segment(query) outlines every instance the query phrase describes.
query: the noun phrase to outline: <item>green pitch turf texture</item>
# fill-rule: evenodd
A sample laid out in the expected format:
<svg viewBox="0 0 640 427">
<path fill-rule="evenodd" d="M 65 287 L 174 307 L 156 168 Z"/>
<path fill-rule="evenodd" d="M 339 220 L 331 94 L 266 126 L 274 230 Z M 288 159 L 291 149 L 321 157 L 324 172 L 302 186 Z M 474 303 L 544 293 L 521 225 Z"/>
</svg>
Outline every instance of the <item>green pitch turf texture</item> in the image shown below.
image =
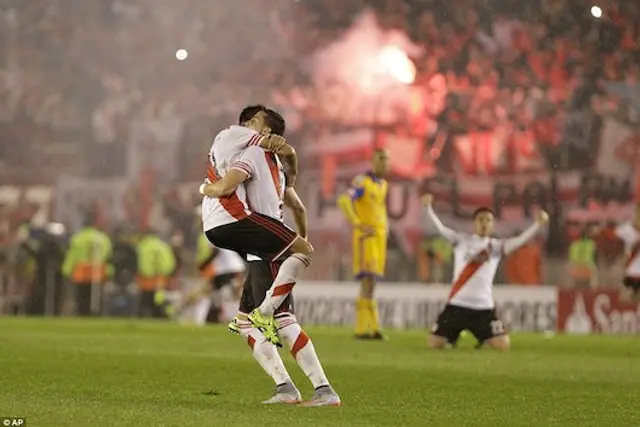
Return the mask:
<svg viewBox="0 0 640 427">
<path fill-rule="evenodd" d="M 464 339 L 457 351 L 427 351 L 424 331 L 390 332 L 390 342 L 354 342 L 348 329 L 308 329 L 333 385 L 343 398 L 342 408 L 308 408 L 293 406 L 264 406 L 259 403 L 273 393 L 273 384 L 259 368 L 244 341 L 221 326 L 198 328 L 142 321 L 0 318 L 0 416 L 24 416 L 31 427 L 206 426 L 499 426 L 640 426 L 640 341 L 634 337 L 579 337 L 557 336 L 548 340 L 539 335 L 513 335 L 513 351 L 501 354 L 488 350 L 474 351 L 472 339 Z M 289 354 L 282 352 L 288 368 L 306 398 L 313 392 Z"/>
</svg>

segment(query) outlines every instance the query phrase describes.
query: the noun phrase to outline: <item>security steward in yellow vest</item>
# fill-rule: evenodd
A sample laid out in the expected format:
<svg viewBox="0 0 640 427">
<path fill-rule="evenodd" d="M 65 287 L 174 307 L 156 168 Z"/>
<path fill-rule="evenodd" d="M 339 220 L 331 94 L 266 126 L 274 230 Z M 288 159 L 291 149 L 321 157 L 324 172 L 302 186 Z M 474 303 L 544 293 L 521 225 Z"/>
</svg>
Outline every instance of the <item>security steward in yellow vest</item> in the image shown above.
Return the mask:
<svg viewBox="0 0 640 427">
<path fill-rule="evenodd" d="M 155 296 L 156 291 L 164 290 L 176 266 L 176 260 L 171 246 L 155 234 L 151 232 L 146 232 L 139 241 L 136 248 L 138 267 L 136 281 L 140 292 L 139 297 L 138 314 L 143 317 L 165 317 L 164 308 L 156 303 Z"/>
<path fill-rule="evenodd" d="M 595 241 L 591 238 L 589 230 L 585 229 L 582 234 L 581 238 L 570 244 L 569 251 L 569 259 L 570 273 L 574 286 L 581 287 L 593 287 L 596 285 L 597 273 L 597 266 L 596 262 L 597 246 Z"/>
<path fill-rule="evenodd" d="M 81 316 L 91 316 L 91 299 L 92 285 L 97 284 L 101 286 L 112 273 L 112 268 L 109 262 L 112 255 L 112 244 L 109 237 L 103 232 L 91 225 L 92 221 L 87 221 L 86 225 L 72 236 L 62 267 L 63 276 L 70 281 L 75 289 L 77 314 Z"/>
</svg>

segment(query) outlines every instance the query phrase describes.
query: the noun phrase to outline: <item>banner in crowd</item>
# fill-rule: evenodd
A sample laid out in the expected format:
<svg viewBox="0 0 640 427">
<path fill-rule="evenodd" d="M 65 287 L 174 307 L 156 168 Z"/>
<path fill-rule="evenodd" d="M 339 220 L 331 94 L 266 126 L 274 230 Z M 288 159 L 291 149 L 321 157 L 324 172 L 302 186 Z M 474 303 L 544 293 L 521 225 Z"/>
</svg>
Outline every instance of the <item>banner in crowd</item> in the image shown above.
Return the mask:
<svg viewBox="0 0 640 427">
<path fill-rule="evenodd" d="M 436 211 L 446 225 L 464 231 L 471 231 L 471 213 L 480 206 L 490 206 L 497 213 L 497 230 L 499 235 L 507 236 L 516 231 L 525 229 L 533 220 L 536 211 L 540 206 L 552 212 L 552 200 L 557 197 L 568 220 L 573 223 L 600 222 L 611 219 L 622 221 L 632 214 L 634 203 L 630 180 L 621 181 L 596 173 L 583 173 L 571 172 L 554 176 L 538 174 L 504 177 L 485 177 L 469 178 L 443 174 L 421 181 L 390 181 L 389 186 L 388 210 L 393 234 L 407 253 L 412 253 L 417 242 L 423 234 L 434 232 L 423 217 L 420 196 L 426 192 L 434 193 Z M 303 197 L 308 209 L 309 227 L 312 233 L 344 232 L 345 220 L 336 204 L 338 196 L 348 188 L 349 182 L 345 180 L 338 183 L 333 193 L 326 197 L 319 182 L 312 180 L 305 185 Z"/>
<path fill-rule="evenodd" d="M 567 290 L 559 289 L 557 303 L 557 331 L 578 334 L 600 333 L 605 334 L 640 334 L 640 303 L 633 301 L 627 301 L 622 298 L 619 290 Z"/>
<path fill-rule="evenodd" d="M 508 125 L 503 125 L 492 131 L 478 132 L 473 132 L 455 137 L 452 142 L 455 148 L 455 163 L 454 168 L 461 174 L 475 177 L 494 176 L 501 171 L 508 171 L 512 173 L 535 172 L 542 172 L 546 170 L 546 165 L 538 149 L 537 144 L 532 132 L 519 131 Z"/>
<path fill-rule="evenodd" d="M 469 217 L 474 210 L 482 206 L 489 206 L 496 212 L 498 233 L 504 235 L 526 228 L 539 206 L 553 213 L 553 200 L 559 200 L 564 218 L 580 227 L 586 222 L 621 221 L 631 216 L 637 198 L 634 172 L 626 159 L 633 158 L 640 147 L 640 135 L 627 125 L 607 116 L 604 120 L 600 156 L 593 170 L 554 173 L 542 169 L 531 140 L 526 134 L 516 139 L 520 155 L 512 159 L 520 172 L 515 174 L 495 174 L 496 163 L 505 155 L 493 152 L 496 141 L 503 141 L 497 147 L 506 147 L 508 138 L 498 132 L 482 137 L 470 135 L 459 136 L 454 142 L 458 151 L 468 154 L 458 156 L 461 170 L 475 170 L 476 174 L 460 173 L 440 173 L 428 178 L 420 178 L 419 174 L 410 178 L 390 181 L 388 206 L 392 232 L 406 251 L 411 253 L 424 231 L 428 231 L 421 214 L 420 195 L 426 192 L 434 193 L 436 210 L 446 224 L 467 231 L 470 227 Z M 336 204 L 337 197 L 347 189 L 352 178 L 367 167 L 366 163 L 353 163 L 353 150 L 366 151 L 371 133 L 364 132 L 334 135 L 339 144 L 323 144 L 337 160 L 331 164 L 336 181 L 334 185 L 324 185 L 321 171 L 308 171 L 305 180 L 300 182 L 302 198 L 308 206 L 311 232 L 331 233 L 344 230 L 344 219 Z M 415 156 L 400 156 L 410 158 L 407 164 L 411 165 Z M 331 135 L 322 139 L 327 142 L 333 140 Z M 315 155 L 322 155 L 322 148 Z"/>
<path fill-rule="evenodd" d="M 418 328 L 428 329 L 432 327 L 445 304 L 450 290 L 450 286 L 400 283 L 382 283 L 376 289 L 381 321 L 384 327 L 397 329 Z M 354 305 L 359 291 L 359 285 L 351 282 L 304 282 L 297 285 L 294 292 L 296 316 L 302 324 L 353 326 L 355 321 Z M 554 329 L 556 322 L 556 291 L 554 286 L 495 286 L 494 291 L 494 298 L 499 315 L 511 331 L 545 331 Z"/>
<path fill-rule="evenodd" d="M 631 217 L 635 208 L 635 203 L 640 199 L 638 182 L 640 175 L 640 169 L 637 163 L 640 151 L 640 133 L 628 125 L 611 117 L 606 117 L 603 121 L 598 154 L 594 170 L 581 174 L 579 191 L 575 200 L 568 200 L 565 212 L 566 220 L 579 223 L 613 221 L 622 221 Z"/>
</svg>

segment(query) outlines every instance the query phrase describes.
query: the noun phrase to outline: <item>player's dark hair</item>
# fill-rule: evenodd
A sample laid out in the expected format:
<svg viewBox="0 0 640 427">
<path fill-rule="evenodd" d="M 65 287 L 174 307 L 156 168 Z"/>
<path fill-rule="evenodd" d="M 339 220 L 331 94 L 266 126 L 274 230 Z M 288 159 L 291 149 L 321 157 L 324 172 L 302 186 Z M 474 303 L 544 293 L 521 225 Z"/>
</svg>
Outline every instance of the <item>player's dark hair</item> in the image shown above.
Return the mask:
<svg viewBox="0 0 640 427">
<path fill-rule="evenodd" d="M 241 125 L 246 122 L 250 120 L 258 113 L 262 111 L 268 111 L 266 107 L 260 104 L 251 105 L 244 108 L 239 115 L 238 124 Z"/>
<path fill-rule="evenodd" d="M 274 110 L 270 109 L 266 109 L 267 117 L 264 123 L 271 129 L 271 133 L 276 135 L 283 136 L 285 132 L 286 128 L 285 121 L 281 114 L 280 114 Z"/>
<path fill-rule="evenodd" d="M 489 213 L 493 215 L 495 217 L 496 215 L 492 208 L 486 207 L 480 207 L 474 211 L 472 215 L 472 219 L 475 220 L 480 214 L 485 213 Z"/>
</svg>

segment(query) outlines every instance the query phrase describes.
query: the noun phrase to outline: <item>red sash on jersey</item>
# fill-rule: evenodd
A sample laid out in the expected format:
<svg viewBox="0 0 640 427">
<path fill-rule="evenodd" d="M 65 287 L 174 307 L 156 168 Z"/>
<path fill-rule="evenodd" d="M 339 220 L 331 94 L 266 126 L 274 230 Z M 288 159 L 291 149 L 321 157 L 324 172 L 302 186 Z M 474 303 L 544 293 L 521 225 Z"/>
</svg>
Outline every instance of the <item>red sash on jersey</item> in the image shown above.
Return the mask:
<svg viewBox="0 0 640 427">
<path fill-rule="evenodd" d="M 450 293 L 448 297 L 448 301 L 454 298 L 456 294 L 460 291 L 469 280 L 477 271 L 489 258 L 491 250 L 491 243 L 489 246 L 474 256 L 472 260 L 468 261 L 457 279 L 453 284 Z"/>
<path fill-rule="evenodd" d="M 220 197 L 219 196 L 218 200 L 221 205 L 231 216 L 237 220 L 240 220 L 248 217 L 244 205 L 240 200 L 237 195 L 235 191 L 229 195 Z M 211 163 L 208 163 L 207 168 L 207 178 L 211 183 L 215 182 L 220 179 L 215 169 Z"/>
</svg>

